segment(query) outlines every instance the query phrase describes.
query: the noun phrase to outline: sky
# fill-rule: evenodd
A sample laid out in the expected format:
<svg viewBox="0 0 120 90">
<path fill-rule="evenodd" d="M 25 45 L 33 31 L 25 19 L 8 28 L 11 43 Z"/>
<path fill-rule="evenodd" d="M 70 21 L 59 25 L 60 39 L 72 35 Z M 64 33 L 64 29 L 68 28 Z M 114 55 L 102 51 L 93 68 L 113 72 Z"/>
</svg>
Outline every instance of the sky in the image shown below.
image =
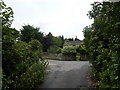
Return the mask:
<svg viewBox="0 0 120 90">
<path fill-rule="evenodd" d="M 40 27 L 40 31 L 45 33 L 43 34 L 47 35 L 50 32 L 55 36 L 63 35 L 66 38 L 74 38 L 77 36 L 78 39 L 83 40 L 84 36 L 83 37 L 83 32 L 82 32 L 84 27 L 87 26 L 88 26 L 93 23 L 93 20 L 90 20 L 87 15 L 89 10 L 91 10 L 91 5 L 89 5 L 95 1 L 103 1 L 101 0 L 3 0 L 7 6 L 13 7 L 12 8 L 14 12 L 14 20 L 12 24 L 12 27 L 17 29 L 18 30 L 22 29 L 22 26 L 27 25 L 32 25 L 35 27 Z"/>
</svg>

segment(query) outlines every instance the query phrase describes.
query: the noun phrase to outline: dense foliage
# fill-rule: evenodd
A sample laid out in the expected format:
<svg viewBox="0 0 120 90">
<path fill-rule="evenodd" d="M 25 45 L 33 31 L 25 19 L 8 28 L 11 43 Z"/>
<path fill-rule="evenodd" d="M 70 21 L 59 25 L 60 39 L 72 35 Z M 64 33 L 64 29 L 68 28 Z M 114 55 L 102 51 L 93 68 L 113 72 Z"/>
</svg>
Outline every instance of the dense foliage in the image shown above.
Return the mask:
<svg viewBox="0 0 120 90">
<path fill-rule="evenodd" d="M 51 35 L 53 34 L 49 32 L 48 35 L 44 36 L 42 43 L 43 45 L 43 51 L 46 52 L 53 53 L 57 53 L 58 49 L 63 47 L 64 41 L 64 37 L 62 36 L 56 36 L 58 37 Z"/>
<path fill-rule="evenodd" d="M 29 25 L 25 25 L 21 27 L 23 27 L 21 30 L 21 40 L 25 42 L 28 42 L 34 39 L 39 40 L 41 43 L 43 39 L 44 34 L 43 36 L 43 32 L 38 31 L 41 29 L 37 27 L 36 28 L 33 26 Z"/>
<path fill-rule="evenodd" d="M 64 41 L 64 37 L 63 36 L 59 36 L 57 37 L 53 36 L 54 44 L 49 47 L 47 51 L 47 52 L 52 53 L 60 53 L 61 51 L 62 46 L 63 48 Z"/>
<path fill-rule="evenodd" d="M 92 71 L 93 75 L 97 81 L 96 85 L 103 88 L 120 88 L 120 71 L 119 73 L 120 67 L 120 2 L 105 2 L 99 3 L 101 2 L 95 2 L 95 3 L 91 5 L 93 6 L 91 12 L 90 10 L 89 14 L 88 14 L 90 18 L 94 19 L 94 23 L 90 26 L 85 28 L 83 32 L 84 32 L 85 40 L 84 40 L 87 51 L 88 52 L 90 57 L 90 61 L 92 64 Z"/>
<path fill-rule="evenodd" d="M 76 47 L 74 46 L 67 46 L 63 47 L 64 48 L 60 51 L 63 53 L 69 53 L 67 54 L 72 53 L 76 53 Z"/>
<path fill-rule="evenodd" d="M 36 39 L 37 40 L 41 43 L 43 48 L 42 48 L 44 52 L 54 53 L 58 53 L 57 52 L 58 49 L 63 47 L 64 41 L 64 37 L 62 36 L 53 36 L 51 32 L 50 32 L 46 35 L 44 35 L 44 33 L 40 31 L 40 28 L 36 27 L 33 26 L 28 24 L 29 25 L 25 25 L 21 27 L 23 28 L 20 30 L 21 34 L 20 37 L 21 41 L 27 42 L 27 43 L 31 41 L 32 40 Z"/>
<path fill-rule="evenodd" d="M 11 7 L 7 7 L 5 3 L 1 0 L 0 1 L 0 13 L 1 11 L 2 15 L 0 15 L 1 18 L 2 16 L 2 25 L 5 26 L 9 26 L 10 27 L 12 23 L 14 17 L 13 16 L 14 12 L 13 12 Z"/>
<path fill-rule="evenodd" d="M 46 52 L 51 46 L 55 45 L 55 40 L 52 38 L 54 38 L 52 34 L 49 32 L 50 33 L 43 38 L 43 43 L 44 51 Z"/>
<path fill-rule="evenodd" d="M 61 48 L 55 45 L 51 46 L 47 51 L 49 53 L 54 53 L 52 54 L 59 53 L 59 51 Z"/>
<path fill-rule="evenodd" d="M 77 45 L 79 46 L 76 46 L 76 52 L 82 55 L 87 55 L 88 53 L 86 51 L 85 46 L 81 45 Z"/>
<path fill-rule="evenodd" d="M 46 74 L 45 70 L 48 63 L 46 62 L 48 61 L 43 60 L 41 55 L 42 51 L 42 47 L 41 43 L 37 40 L 33 40 L 28 43 L 21 41 L 20 40 L 20 36 L 19 32 L 15 29 L 14 28 L 10 28 L 13 15 L 13 13 L 9 13 L 9 12 L 13 12 L 11 8 L 7 8 L 7 7 L 2 1 L 2 6 L 5 6 L 2 9 L 7 12 L 8 10 L 8 13 L 2 13 L 2 16 L 6 18 L 3 18 L 2 39 L 2 66 L 3 75 L 2 84 L 2 88 L 3 90 L 14 89 L 23 89 L 28 88 L 26 89 L 34 88 L 37 83 L 42 82 Z"/>
</svg>

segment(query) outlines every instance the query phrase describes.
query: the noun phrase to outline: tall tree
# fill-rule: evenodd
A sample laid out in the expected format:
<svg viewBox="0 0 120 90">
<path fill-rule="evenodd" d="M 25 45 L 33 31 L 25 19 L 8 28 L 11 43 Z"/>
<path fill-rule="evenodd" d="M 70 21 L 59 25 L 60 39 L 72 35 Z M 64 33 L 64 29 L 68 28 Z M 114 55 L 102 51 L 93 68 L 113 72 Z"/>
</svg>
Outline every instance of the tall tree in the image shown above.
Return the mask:
<svg viewBox="0 0 120 90">
<path fill-rule="evenodd" d="M 39 31 L 40 28 L 29 25 L 24 25 L 22 29 L 21 30 L 21 40 L 27 42 L 31 41 L 32 39 L 36 39 L 40 41 L 41 43 L 43 39 L 43 34 L 44 33 L 40 32 Z"/>
<path fill-rule="evenodd" d="M 5 3 L 1 0 L 0 1 L 0 6 L 2 10 L 0 10 L 0 14 L 1 12 L 2 14 L 0 17 L 2 17 L 2 19 L 1 18 L 0 20 L 2 20 L 2 25 L 2 26 L 6 26 L 10 27 L 12 23 L 14 17 L 13 16 L 14 13 L 11 7 L 7 7 Z"/>
<path fill-rule="evenodd" d="M 64 37 L 63 36 L 59 36 L 55 37 L 54 35 L 55 44 L 57 47 L 61 47 L 62 49 L 64 42 Z"/>
<path fill-rule="evenodd" d="M 51 32 L 49 32 L 48 35 L 45 36 L 43 40 L 43 46 L 45 53 L 47 50 L 48 48 L 49 50 L 50 46 L 55 45 L 55 41 L 53 35 L 52 36 Z"/>
<path fill-rule="evenodd" d="M 63 47 L 65 40 L 63 35 L 61 36 L 60 36 L 62 43 L 60 47 L 63 48 Z"/>
<path fill-rule="evenodd" d="M 89 11 L 88 17 L 89 15 L 89 18 L 94 19 L 94 23 L 90 26 L 92 27 L 86 27 L 84 31 L 85 40 L 84 40 L 86 44 L 87 51 L 89 52 L 90 57 L 90 61 L 92 64 L 92 68 L 93 74 L 95 78 L 98 82 L 95 84 L 99 86 L 99 87 L 106 88 L 120 88 L 120 72 L 119 74 L 120 66 L 120 17 L 120 2 L 105 2 L 99 3 L 101 2 L 96 2 L 92 4 L 92 9 L 93 10 Z"/>
<path fill-rule="evenodd" d="M 83 40 L 87 51 L 90 46 L 89 42 L 90 44 L 89 40 L 90 42 L 90 40 L 93 28 L 92 30 L 92 26 L 86 26 L 83 30 L 83 32 L 85 39 Z"/>
</svg>

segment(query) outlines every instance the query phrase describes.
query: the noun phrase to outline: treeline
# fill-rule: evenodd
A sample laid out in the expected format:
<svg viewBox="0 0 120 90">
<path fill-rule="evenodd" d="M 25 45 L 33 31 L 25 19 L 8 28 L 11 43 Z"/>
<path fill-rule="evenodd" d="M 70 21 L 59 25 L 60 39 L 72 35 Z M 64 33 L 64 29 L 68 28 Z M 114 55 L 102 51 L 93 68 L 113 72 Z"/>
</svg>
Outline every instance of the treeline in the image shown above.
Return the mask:
<svg viewBox="0 0 120 90">
<path fill-rule="evenodd" d="M 20 30 L 21 34 L 20 36 L 20 40 L 28 43 L 29 42 L 32 40 L 36 39 L 37 40 L 42 44 L 42 48 L 44 52 L 58 53 L 57 52 L 58 49 L 59 51 L 59 48 L 62 48 L 64 43 L 64 37 L 62 36 L 56 36 L 56 37 L 51 34 L 53 33 L 49 32 L 46 36 L 44 33 L 40 31 L 40 28 L 29 25 L 25 25 L 21 27 L 23 28 Z"/>
<path fill-rule="evenodd" d="M 99 3 L 101 2 L 96 2 L 92 4 L 92 9 L 93 10 L 89 11 L 88 17 L 89 15 L 89 18 L 94 19 L 94 23 L 90 26 L 85 27 L 83 33 L 84 31 L 84 35 L 85 39 L 84 40 L 87 52 L 89 53 L 90 61 L 92 64 L 92 74 L 96 81 L 96 86 L 98 86 L 101 88 L 120 88 L 120 2 L 105 2 Z"/>
</svg>

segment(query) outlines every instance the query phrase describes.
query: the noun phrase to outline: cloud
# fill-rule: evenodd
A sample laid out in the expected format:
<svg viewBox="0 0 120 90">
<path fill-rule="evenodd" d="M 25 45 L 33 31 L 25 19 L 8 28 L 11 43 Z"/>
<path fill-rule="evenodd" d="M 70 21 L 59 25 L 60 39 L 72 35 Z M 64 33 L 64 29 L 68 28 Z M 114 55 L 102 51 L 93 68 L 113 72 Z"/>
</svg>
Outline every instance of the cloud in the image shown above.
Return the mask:
<svg viewBox="0 0 120 90">
<path fill-rule="evenodd" d="M 60 35 L 64 35 L 66 37 L 74 37 L 74 39 L 77 35 L 79 39 L 83 39 L 83 35 L 82 31 L 84 27 L 92 23 L 92 20 L 89 20 L 89 19 L 86 15 L 90 9 L 91 9 L 90 4 L 93 3 L 93 0 L 4 0 L 7 5 L 12 7 L 15 14 L 14 15 L 14 21 L 12 27 L 14 27 L 18 29 L 18 31 L 21 27 L 22 29 L 22 25 L 27 24 L 29 24 L 40 27 L 42 31 L 46 33 L 47 34 L 48 32 L 52 32 L 52 34 L 56 36 Z"/>
</svg>

